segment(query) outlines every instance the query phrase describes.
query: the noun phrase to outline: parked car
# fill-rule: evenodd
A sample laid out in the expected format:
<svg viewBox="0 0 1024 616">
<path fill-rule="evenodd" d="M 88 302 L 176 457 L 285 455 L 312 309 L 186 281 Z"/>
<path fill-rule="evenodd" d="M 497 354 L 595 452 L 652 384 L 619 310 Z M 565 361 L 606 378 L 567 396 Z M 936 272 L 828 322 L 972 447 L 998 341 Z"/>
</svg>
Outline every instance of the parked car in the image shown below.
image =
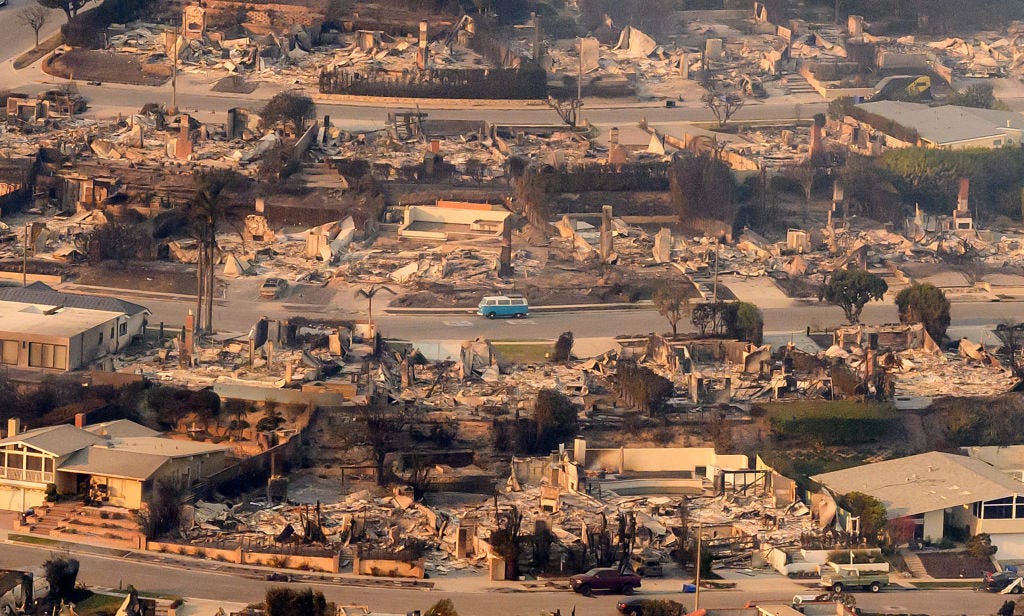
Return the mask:
<svg viewBox="0 0 1024 616">
<path fill-rule="evenodd" d="M 1020 572 L 1008 570 L 996 573 L 986 573 L 980 589 L 990 592 L 1000 592 L 1020 580 Z M 1019 583 L 1009 592 L 1013 594 L 1020 594 L 1022 591 L 1022 583 Z"/>
<path fill-rule="evenodd" d="M 482 298 L 479 304 L 477 313 L 489 319 L 493 319 L 497 317 L 502 317 L 523 318 L 527 316 L 529 311 L 528 303 L 525 297 L 512 295 L 502 295 L 500 296 L 486 296 Z"/>
<path fill-rule="evenodd" d="M 8 0 L 0 0 L 0 7 L 6 6 L 8 4 Z"/>
<path fill-rule="evenodd" d="M 266 279 L 260 287 L 260 297 L 266 299 L 276 299 L 280 297 L 287 288 L 287 283 L 283 278 L 272 277 Z"/>
<path fill-rule="evenodd" d="M 634 554 L 631 558 L 630 564 L 633 570 L 642 577 L 647 578 L 660 578 L 664 576 L 663 568 L 660 557 L 654 555 Z"/>
<path fill-rule="evenodd" d="M 641 577 L 635 573 L 629 572 L 620 573 L 616 568 L 595 568 L 585 573 L 572 576 L 569 580 L 571 588 L 578 593 L 586 595 L 595 590 L 605 590 L 617 592 L 628 595 L 641 586 Z"/>
<path fill-rule="evenodd" d="M 633 599 L 619 601 L 616 606 L 618 611 L 629 616 L 642 616 L 646 613 L 651 614 L 657 613 L 666 616 L 684 616 L 687 612 L 686 608 L 682 604 L 675 601 L 664 599 L 659 599 L 635 598 Z"/>
<path fill-rule="evenodd" d="M 876 594 L 883 586 L 888 586 L 890 582 L 889 573 L 863 573 L 856 569 L 844 568 L 838 568 L 837 570 L 823 574 L 820 579 L 820 585 L 837 593 L 857 588 L 867 589 Z"/>
</svg>

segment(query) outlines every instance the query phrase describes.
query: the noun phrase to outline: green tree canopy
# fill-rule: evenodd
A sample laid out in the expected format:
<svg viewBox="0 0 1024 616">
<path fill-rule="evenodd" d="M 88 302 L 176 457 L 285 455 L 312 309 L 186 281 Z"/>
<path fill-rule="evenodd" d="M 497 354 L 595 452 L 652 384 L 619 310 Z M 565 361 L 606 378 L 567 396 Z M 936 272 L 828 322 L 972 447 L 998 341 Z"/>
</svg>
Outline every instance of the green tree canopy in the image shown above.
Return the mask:
<svg viewBox="0 0 1024 616">
<path fill-rule="evenodd" d="M 577 411 L 575 406 L 566 395 L 552 389 L 542 389 L 538 393 L 534 406 L 534 418 L 536 422 L 538 445 L 542 450 L 549 451 L 555 448 L 561 443 L 575 435 L 578 427 Z"/>
<path fill-rule="evenodd" d="M 852 324 L 858 323 L 864 306 L 871 300 L 881 300 L 888 288 L 887 284 L 880 277 L 860 269 L 846 269 L 833 272 L 825 286 L 823 296 L 826 301 L 842 308 L 848 321 Z"/>
<path fill-rule="evenodd" d="M 860 517 L 860 525 L 861 535 L 873 542 L 879 542 L 880 534 L 886 529 L 887 517 L 887 512 L 884 504 L 875 497 L 859 492 L 850 492 L 842 497 L 840 505 L 854 516 Z"/>
<path fill-rule="evenodd" d="M 69 601 L 73 595 L 79 569 L 79 560 L 63 555 L 53 555 L 43 565 L 45 576 L 50 588 L 50 595 L 54 600 Z"/>
<path fill-rule="evenodd" d="M 959 91 L 949 98 L 948 102 L 953 105 L 985 109 L 991 109 L 995 107 L 997 100 L 993 93 L 993 86 L 990 84 L 976 84 Z"/>
<path fill-rule="evenodd" d="M 678 322 L 690 312 L 690 305 L 689 296 L 682 283 L 674 281 L 661 281 L 652 295 L 652 302 L 660 314 L 668 320 L 674 338 L 677 334 Z"/>
<path fill-rule="evenodd" d="M 950 303 L 943 291 L 928 283 L 915 283 L 903 289 L 896 295 L 895 302 L 898 308 L 901 323 L 922 323 L 933 340 L 938 343 L 943 339 L 950 322 Z"/>
<path fill-rule="evenodd" d="M 694 219 L 708 218 L 724 221 L 731 224 L 733 217 L 737 186 L 731 170 L 724 162 L 706 154 L 698 156 L 690 154 L 674 156 L 669 173 L 669 181 L 672 203 L 681 221 L 685 224 Z"/>
<path fill-rule="evenodd" d="M 763 316 L 760 310 L 756 305 L 746 302 L 739 302 L 736 311 L 735 329 L 740 339 L 748 341 L 756 345 L 761 345 L 763 338 Z"/>
<path fill-rule="evenodd" d="M 458 616 L 458 613 L 455 608 L 453 602 L 449 599 L 445 598 L 438 601 L 426 611 L 425 616 Z"/>
<path fill-rule="evenodd" d="M 270 125 L 280 122 L 286 124 L 290 124 L 296 136 L 300 136 L 305 130 L 307 122 L 315 117 L 316 109 L 315 103 L 310 97 L 292 92 L 280 92 L 270 99 L 259 113 L 266 124 Z"/>
</svg>

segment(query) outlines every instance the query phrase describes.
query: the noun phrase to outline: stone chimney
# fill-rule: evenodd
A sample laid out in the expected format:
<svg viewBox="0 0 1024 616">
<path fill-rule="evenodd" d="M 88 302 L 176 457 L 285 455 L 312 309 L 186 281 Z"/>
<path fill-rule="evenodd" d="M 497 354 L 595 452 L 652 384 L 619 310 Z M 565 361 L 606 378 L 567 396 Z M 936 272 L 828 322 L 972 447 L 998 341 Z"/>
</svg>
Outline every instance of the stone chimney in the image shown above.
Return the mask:
<svg viewBox="0 0 1024 616">
<path fill-rule="evenodd" d="M 822 154 L 822 129 L 816 122 L 811 125 L 810 134 L 810 145 L 809 154 L 811 159 L 814 160 Z"/>
<path fill-rule="evenodd" d="M 8 418 L 8 424 L 7 437 L 9 438 L 16 435 L 21 433 L 21 420 L 18 418 Z"/>
</svg>

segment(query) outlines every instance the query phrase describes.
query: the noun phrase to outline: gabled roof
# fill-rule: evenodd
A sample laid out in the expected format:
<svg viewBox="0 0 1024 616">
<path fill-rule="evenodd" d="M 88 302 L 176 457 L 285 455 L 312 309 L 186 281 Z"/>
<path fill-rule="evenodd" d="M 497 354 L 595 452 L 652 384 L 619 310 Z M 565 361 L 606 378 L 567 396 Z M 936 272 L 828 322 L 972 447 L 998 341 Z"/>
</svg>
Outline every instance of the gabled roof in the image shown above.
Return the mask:
<svg viewBox="0 0 1024 616">
<path fill-rule="evenodd" d="M 140 480 L 144 481 L 148 479 L 167 462 L 175 458 L 196 456 L 228 450 L 228 446 L 186 440 L 147 436 L 135 437 L 110 437 L 95 445 L 79 450 L 58 467 L 58 471 L 82 473 Z"/>
<path fill-rule="evenodd" d="M 83 428 L 87 431 L 100 436 L 108 436 L 117 438 L 134 437 L 155 437 L 160 435 L 160 432 L 151 429 L 147 427 L 127 419 L 121 419 L 112 421 L 88 425 Z"/>
<path fill-rule="evenodd" d="M 149 310 L 143 306 L 112 297 L 74 294 L 58 292 L 42 282 L 35 282 L 25 287 L 0 287 L 0 301 L 53 306 L 62 306 L 81 309 L 123 313 L 131 316 Z"/>
<path fill-rule="evenodd" d="M 21 443 L 58 457 L 62 457 L 89 446 L 102 442 L 103 438 L 69 424 L 60 424 L 31 430 L 0 440 L 0 445 L 15 443 Z"/>
<path fill-rule="evenodd" d="M 934 107 L 925 104 L 893 101 L 876 101 L 857 105 L 858 108 L 893 121 L 901 126 L 916 131 L 920 137 L 937 145 L 941 145 L 987 138 L 999 138 L 1006 129 L 1016 130 L 1024 130 L 1024 115 L 1016 112 L 980 109 L 949 105 Z"/>
<path fill-rule="evenodd" d="M 890 519 L 1002 498 L 1024 493 L 1024 484 L 992 466 L 978 459 L 941 452 L 930 452 L 817 475 L 810 477 L 837 495 L 859 492 L 875 497 L 884 504 Z"/>
</svg>

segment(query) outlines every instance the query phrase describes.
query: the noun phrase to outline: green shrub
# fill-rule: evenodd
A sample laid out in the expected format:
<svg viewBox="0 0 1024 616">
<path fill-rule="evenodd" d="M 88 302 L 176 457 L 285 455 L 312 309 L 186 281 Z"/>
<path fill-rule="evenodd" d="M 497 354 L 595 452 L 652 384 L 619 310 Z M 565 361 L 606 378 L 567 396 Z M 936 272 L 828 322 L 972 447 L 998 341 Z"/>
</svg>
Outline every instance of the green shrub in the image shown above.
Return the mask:
<svg viewBox="0 0 1024 616">
<path fill-rule="evenodd" d="M 852 445 L 873 442 L 891 434 L 898 426 L 896 408 L 888 404 L 862 403 L 847 401 L 797 401 L 762 405 L 771 431 L 776 438 L 782 440 L 797 440 L 820 445 Z"/>
<path fill-rule="evenodd" d="M 641 602 L 642 612 L 644 616 L 682 616 L 688 614 L 685 606 L 675 601 L 666 599 L 648 599 Z"/>
</svg>

